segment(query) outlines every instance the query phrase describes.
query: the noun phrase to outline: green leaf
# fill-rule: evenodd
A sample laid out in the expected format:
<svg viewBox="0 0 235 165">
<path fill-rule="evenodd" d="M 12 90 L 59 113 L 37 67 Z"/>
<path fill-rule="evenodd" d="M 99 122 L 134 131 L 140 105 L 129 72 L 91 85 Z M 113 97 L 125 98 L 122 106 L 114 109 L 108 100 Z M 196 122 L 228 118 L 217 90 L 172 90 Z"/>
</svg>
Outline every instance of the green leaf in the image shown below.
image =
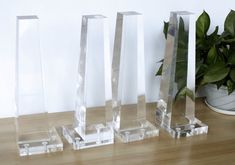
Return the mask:
<svg viewBox="0 0 235 165">
<path fill-rule="evenodd" d="M 231 43 L 235 42 L 235 38 L 231 38 L 233 39 L 222 39 L 221 41 L 225 43 Z"/>
<path fill-rule="evenodd" d="M 230 80 L 227 81 L 227 86 L 228 94 L 231 94 L 235 89 L 235 83 Z"/>
<path fill-rule="evenodd" d="M 198 73 L 203 64 L 203 59 L 199 60 L 197 60 L 196 63 L 196 73 Z"/>
<path fill-rule="evenodd" d="M 219 37 L 218 42 L 221 41 L 223 41 L 229 38 L 231 35 L 229 32 L 225 31 L 223 32 L 222 33 Z"/>
<path fill-rule="evenodd" d="M 235 29 L 235 11 L 231 10 L 229 14 L 227 16 L 225 20 L 224 26 L 224 30 L 229 33 L 233 36 L 234 36 L 235 31 L 234 27 Z"/>
<path fill-rule="evenodd" d="M 211 83 L 219 81 L 223 79 L 228 75 L 230 70 L 224 63 L 220 62 L 219 63 L 213 64 L 208 67 L 208 69 L 203 78 L 202 84 L 204 84 Z"/>
<path fill-rule="evenodd" d="M 206 13 L 208 12 L 203 11 L 203 12 L 199 17 L 196 22 L 196 33 L 197 37 L 202 38 L 204 38 L 206 35 L 210 25 L 210 18 L 208 14 Z"/>
<path fill-rule="evenodd" d="M 235 51 L 233 50 L 232 52 L 232 49 L 229 53 L 228 63 L 232 65 L 235 65 Z"/>
<path fill-rule="evenodd" d="M 229 75 L 233 82 L 234 81 L 235 83 L 235 69 L 231 69 L 230 74 Z"/>
<path fill-rule="evenodd" d="M 209 37 L 215 38 L 214 37 L 218 36 L 218 33 L 217 35 L 219 28 L 220 27 L 216 26 L 214 32 L 209 35 Z"/>
<path fill-rule="evenodd" d="M 164 22 L 164 25 L 163 32 L 165 36 L 165 39 L 167 39 L 168 28 L 169 26 L 169 22 Z"/>
<path fill-rule="evenodd" d="M 156 74 L 154 75 L 157 76 L 161 76 L 162 75 L 162 71 L 163 65 L 162 63 Z"/>
<path fill-rule="evenodd" d="M 229 55 L 229 53 L 228 48 L 223 46 L 222 49 L 223 54 L 227 59 Z"/>
<path fill-rule="evenodd" d="M 183 63 L 185 62 L 181 63 L 177 62 L 176 65 L 177 65 L 176 68 L 175 80 L 177 84 L 177 88 L 180 89 L 185 86 L 186 86 L 186 82 L 187 72 L 186 73 L 187 69 L 187 63 Z"/>
<path fill-rule="evenodd" d="M 182 17 L 180 17 L 179 28 L 179 34 L 180 32 L 179 36 L 181 34 L 182 36 L 182 32 L 185 32 L 185 26 L 184 28 L 185 24 L 184 26 L 184 21 Z"/>
<path fill-rule="evenodd" d="M 194 92 L 186 87 L 182 87 L 184 88 L 179 89 L 175 97 L 175 101 L 177 101 L 181 99 L 185 99 L 186 95 L 187 96 L 193 100 L 195 100 L 195 97 Z"/>
<path fill-rule="evenodd" d="M 186 89 L 186 96 L 187 96 L 193 100 L 195 100 L 195 96 L 193 91 L 187 88 Z"/>
<path fill-rule="evenodd" d="M 205 43 L 206 45 L 205 40 L 206 39 L 198 38 L 196 40 L 196 49 L 197 47 L 196 51 L 200 51 L 198 50 L 203 49 L 205 48 Z"/>
<path fill-rule="evenodd" d="M 196 74 L 196 77 L 197 79 L 200 78 L 205 75 L 205 74 L 208 69 L 208 65 L 204 64 L 203 63 L 200 67 L 199 69 L 198 67 L 198 70 Z"/>
<path fill-rule="evenodd" d="M 211 33 L 208 37 L 206 41 L 207 41 L 207 43 L 210 47 L 216 44 L 217 44 L 219 37 L 218 32 L 219 28 L 217 25 L 213 33 Z"/>
<path fill-rule="evenodd" d="M 218 55 L 217 56 L 217 51 L 215 46 L 211 47 L 211 48 L 208 53 L 206 62 L 208 63 L 206 64 L 211 64 L 215 63 L 216 59 Z"/>
<path fill-rule="evenodd" d="M 216 82 L 217 88 L 218 89 L 226 83 L 226 79 L 223 79 L 223 80 Z"/>
</svg>

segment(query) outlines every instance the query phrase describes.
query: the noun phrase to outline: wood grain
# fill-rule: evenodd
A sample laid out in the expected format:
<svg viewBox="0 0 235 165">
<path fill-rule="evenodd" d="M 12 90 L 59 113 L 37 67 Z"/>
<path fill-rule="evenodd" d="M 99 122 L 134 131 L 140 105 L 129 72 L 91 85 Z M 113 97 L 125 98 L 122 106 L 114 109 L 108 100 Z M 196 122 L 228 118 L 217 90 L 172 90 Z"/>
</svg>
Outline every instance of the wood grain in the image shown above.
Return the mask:
<svg viewBox="0 0 235 165">
<path fill-rule="evenodd" d="M 87 149 L 77 151 L 73 151 L 69 145 L 65 142 L 64 151 L 58 153 L 38 155 L 27 157 L 19 157 L 17 151 L 15 139 L 15 125 L 13 118 L 0 119 L 0 165 L 22 165 L 51 165 L 55 164 L 76 165 L 151 165 L 205 165 L 220 165 L 224 163 L 234 165 L 235 163 L 235 117 L 223 115 L 216 113 L 207 108 L 201 99 L 197 101 L 197 111 L 196 116 L 205 123 L 209 125 L 209 131 L 208 135 L 201 135 L 193 137 L 180 139 L 176 140 L 171 138 L 167 133 L 161 130 L 159 137 L 148 139 L 143 141 L 135 142 L 127 144 L 123 144 L 118 141 L 113 145 Z M 53 124 L 58 125 L 66 123 L 72 119 L 72 112 L 64 112 L 62 113 L 49 114 Z M 154 122 L 155 104 L 148 104 L 147 108 L 148 110 L 147 115 L 150 120 Z"/>
</svg>

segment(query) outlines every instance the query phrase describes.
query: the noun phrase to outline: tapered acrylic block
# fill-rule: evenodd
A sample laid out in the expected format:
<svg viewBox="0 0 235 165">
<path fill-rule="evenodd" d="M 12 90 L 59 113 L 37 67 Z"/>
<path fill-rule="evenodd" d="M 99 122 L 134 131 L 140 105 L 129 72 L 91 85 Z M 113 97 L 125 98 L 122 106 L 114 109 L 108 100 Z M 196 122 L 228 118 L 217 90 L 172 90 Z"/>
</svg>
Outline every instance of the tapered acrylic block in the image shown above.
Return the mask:
<svg viewBox="0 0 235 165">
<path fill-rule="evenodd" d="M 142 14 L 135 12 L 121 12 L 117 13 L 116 26 L 113 57 L 112 68 L 112 81 L 113 103 L 112 102 L 113 110 L 113 123 L 116 136 L 124 143 L 141 140 L 159 135 L 159 129 L 146 119 L 146 111 L 145 88 L 145 76 L 144 53 L 144 42 L 143 19 Z"/>
<path fill-rule="evenodd" d="M 193 14 L 188 12 L 182 11 L 177 12 L 171 12 L 167 35 L 167 39 L 166 43 L 164 60 L 163 64 L 159 98 L 156 114 L 157 123 L 161 125 L 172 137 L 176 138 L 185 137 L 202 134 L 206 134 L 208 131 L 208 126 L 203 123 L 195 117 L 195 50 L 195 18 Z"/>
<path fill-rule="evenodd" d="M 114 143 L 114 135 L 112 125 L 112 103 L 111 80 L 111 69 L 109 37 L 109 29 L 108 22 L 107 18 L 101 15 L 86 15 L 82 17 L 81 37 L 80 46 L 80 55 L 77 78 L 77 93 L 75 106 L 74 119 L 74 123 L 70 125 L 63 126 L 63 135 L 71 145 L 72 144 L 74 150 L 82 149 L 110 144 Z"/>
<path fill-rule="evenodd" d="M 16 120 L 17 142 L 18 147 L 20 156 L 32 155 L 37 154 L 54 152 L 63 150 L 63 144 L 60 138 L 57 133 L 56 129 L 50 126 L 48 119 L 47 112 L 45 108 L 44 85 L 43 77 L 42 62 L 40 48 L 39 24 L 39 20 L 37 16 L 17 16 L 16 47 L 16 86 L 15 90 L 16 104 Z"/>
</svg>

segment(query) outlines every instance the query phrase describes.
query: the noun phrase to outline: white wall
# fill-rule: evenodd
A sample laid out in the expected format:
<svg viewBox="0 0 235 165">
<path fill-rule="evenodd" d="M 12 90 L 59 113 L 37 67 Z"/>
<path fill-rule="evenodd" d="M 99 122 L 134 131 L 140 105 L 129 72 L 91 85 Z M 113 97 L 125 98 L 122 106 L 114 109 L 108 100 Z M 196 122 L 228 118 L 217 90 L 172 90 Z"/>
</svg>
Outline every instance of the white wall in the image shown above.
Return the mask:
<svg viewBox="0 0 235 165">
<path fill-rule="evenodd" d="M 95 14 L 99 13 L 107 16 L 110 20 L 110 28 L 111 50 L 113 47 L 113 43 L 116 13 L 118 11 L 123 11 L 134 10 L 144 14 L 145 34 L 146 85 L 147 101 L 151 102 L 157 100 L 159 88 L 159 79 L 154 76 L 156 70 L 158 66 L 156 62 L 162 58 L 164 53 L 164 37 L 162 33 L 163 21 L 168 19 L 170 11 L 183 10 L 194 12 L 198 15 L 205 9 L 210 14 L 212 21 L 212 25 L 220 25 L 221 29 L 223 28 L 223 21 L 232 6 L 235 6 L 235 1 L 231 0 L 222 1 L 208 0 L 180 0 L 176 1 L 170 0 L 159 1 L 155 0 L 68 0 L 0 0 L 0 117 L 8 117 L 14 115 L 14 98 L 15 40 L 16 23 L 15 19 L 17 15 L 37 15 L 40 19 L 41 41 L 42 53 L 44 61 L 46 88 L 45 92 L 47 97 L 46 106 L 49 112 L 70 110 L 74 109 L 75 89 L 75 85 L 77 66 L 79 51 L 80 35 L 81 15 L 86 14 Z"/>
</svg>

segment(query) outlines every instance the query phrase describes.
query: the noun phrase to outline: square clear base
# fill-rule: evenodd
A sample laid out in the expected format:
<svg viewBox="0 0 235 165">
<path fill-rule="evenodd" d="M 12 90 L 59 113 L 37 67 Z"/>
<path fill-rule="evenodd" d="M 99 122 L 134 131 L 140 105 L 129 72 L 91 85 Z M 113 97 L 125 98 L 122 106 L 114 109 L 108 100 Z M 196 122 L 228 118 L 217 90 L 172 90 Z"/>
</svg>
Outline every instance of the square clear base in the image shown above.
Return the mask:
<svg viewBox="0 0 235 165">
<path fill-rule="evenodd" d="M 19 137 L 18 143 L 19 153 L 20 156 L 34 155 L 39 154 L 55 152 L 59 151 L 63 151 L 63 144 L 55 128 L 53 128 L 50 130 L 50 134 L 49 132 L 39 132 L 28 134 L 24 134 L 20 136 Z"/>
<path fill-rule="evenodd" d="M 195 118 L 195 119 L 194 123 L 185 125 L 180 125 L 176 127 L 172 127 L 172 128 L 168 130 L 171 136 L 175 138 L 186 137 L 194 136 L 196 135 L 207 134 L 208 132 L 208 126 L 204 124 L 199 120 Z"/>
<path fill-rule="evenodd" d="M 158 125 L 159 125 L 169 133 L 173 138 L 188 137 L 196 135 L 207 134 L 208 132 L 208 126 L 196 118 L 194 118 L 193 122 L 189 123 L 190 124 L 186 124 L 178 125 L 173 127 L 169 127 L 170 124 L 168 120 L 164 121 L 167 123 L 165 123 L 161 120 L 164 120 L 164 115 L 167 115 L 164 113 L 160 113 L 163 112 L 159 110 L 156 114 L 156 121 Z M 169 119 L 169 117 L 165 117 L 167 119 Z"/>
<path fill-rule="evenodd" d="M 139 141 L 144 139 L 152 137 L 159 136 L 159 129 L 149 122 L 150 121 L 144 120 L 140 120 L 142 121 L 137 122 L 136 127 L 129 128 L 125 129 L 115 130 L 115 134 L 122 142 L 126 143 L 135 141 Z"/>
<path fill-rule="evenodd" d="M 86 135 L 80 135 L 78 129 L 74 127 L 71 125 L 67 125 L 62 127 L 63 135 L 68 142 L 69 143 L 71 144 L 74 150 L 76 150 L 88 148 L 101 146 L 111 144 L 115 143 L 114 142 L 114 137 L 113 130 L 111 126 L 106 126 L 106 127 L 102 124 L 96 124 L 98 125 L 93 125 L 93 126 L 89 128 Z M 100 128 L 98 132 L 97 131 L 96 127 L 99 127 Z"/>
</svg>

